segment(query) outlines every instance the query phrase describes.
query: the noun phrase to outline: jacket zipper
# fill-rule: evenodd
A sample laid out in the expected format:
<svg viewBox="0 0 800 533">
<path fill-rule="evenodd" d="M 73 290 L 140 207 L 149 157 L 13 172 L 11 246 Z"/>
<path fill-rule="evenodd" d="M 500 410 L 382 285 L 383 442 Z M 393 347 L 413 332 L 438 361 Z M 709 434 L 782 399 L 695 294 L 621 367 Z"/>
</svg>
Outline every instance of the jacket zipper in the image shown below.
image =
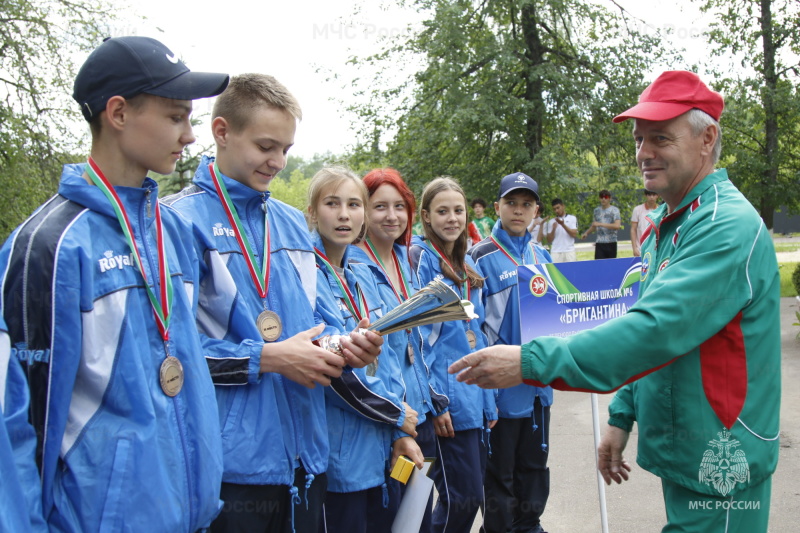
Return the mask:
<svg viewBox="0 0 800 533">
<path fill-rule="evenodd" d="M 187 449 L 185 420 L 178 404 L 180 401 L 178 396 L 170 398 L 173 411 L 177 424 L 177 431 L 180 442 L 180 450 L 184 463 L 184 470 L 186 482 L 186 491 L 188 510 L 189 523 L 194 525 L 195 519 L 195 509 L 192 503 L 193 497 L 191 489 L 192 483 L 191 477 L 192 473 L 190 467 Z M 157 292 L 157 286 L 155 282 L 158 268 L 153 269 L 153 263 L 151 253 L 151 247 L 147 245 L 149 234 L 147 231 L 147 221 L 153 217 L 152 202 L 151 197 L 152 189 L 145 189 L 145 219 L 141 224 L 141 229 L 140 233 L 147 259 L 147 263 L 151 270 L 153 282 L 153 290 Z M 164 358 L 168 356 L 167 347 L 163 345 Z M 164 283 L 165 280 L 158 279 L 159 284 Z M 164 257 L 164 261 L 168 261 L 168 257 Z"/>
</svg>

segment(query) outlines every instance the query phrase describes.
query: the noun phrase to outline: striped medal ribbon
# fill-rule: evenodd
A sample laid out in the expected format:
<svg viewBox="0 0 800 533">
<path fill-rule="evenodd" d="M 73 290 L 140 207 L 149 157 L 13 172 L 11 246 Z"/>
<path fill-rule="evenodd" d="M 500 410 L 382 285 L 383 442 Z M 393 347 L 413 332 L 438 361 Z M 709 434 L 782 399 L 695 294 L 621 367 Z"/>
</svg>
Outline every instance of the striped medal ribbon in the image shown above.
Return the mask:
<svg viewBox="0 0 800 533">
<path fill-rule="evenodd" d="M 235 206 L 229 195 L 223 180 L 219 179 L 220 170 L 215 162 L 209 164 L 210 175 L 228 219 L 234 230 L 235 236 L 240 248 L 257 291 L 264 304 L 264 309 L 256 319 L 256 325 L 263 340 L 267 342 L 274 342 L 279 338 L 282 332 L 282 322 L 278 314 L 271 310 L 266 309 L 266 300 L 269 288 L 269 279 L 271 263 L 271 248 L 270 231 L 267 212 L 264 213 L 264 236 L 263 251 L 264 258 L 260 271 L 259 269 L 253 248 L 243 228 Z"/>
<path fill-rule="evenodd" d="M 91 180 L 104 194 L 112 205 L 127 243 L 133 255 L 137 267 L 144 281 L 145 287 L 153 312 L 158 329 L 164 344 L 166 356 L 160 367 L 160 381 L 163 392 L 170 397 L 176 396 L 182 388 L 184 380 L 184 371 L 179 359 L 170 354 L 169 345 L 169 327 L 173 302 L 173 285 L 168 265 L 159 199 L 155 199 L 155 228 L 156 234 L 158 273 L 159 295 L 153 290 L 142 262 L 141 255 L 135 240 L 135 235 L 125 208 L 114 187 L 108 180 L 92 157 L 89 157 L 84 170 Z"/>
</svg>

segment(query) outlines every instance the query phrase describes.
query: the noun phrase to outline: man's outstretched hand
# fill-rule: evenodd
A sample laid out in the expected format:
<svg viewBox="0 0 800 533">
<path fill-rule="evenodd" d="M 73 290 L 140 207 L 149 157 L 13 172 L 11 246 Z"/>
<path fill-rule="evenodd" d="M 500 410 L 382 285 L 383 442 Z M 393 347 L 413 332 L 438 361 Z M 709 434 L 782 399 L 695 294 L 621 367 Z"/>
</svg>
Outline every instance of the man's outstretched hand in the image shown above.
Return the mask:
<svg viewBox="0 0 800 533">
<path fill-rule="evenodd" d="M 497 388 L 508 388 L 522 383 L 521 358 L 521 346 L 503 345 L 490 346 L 463 357 L 449 367 L 448 372 L 452 374 L 458 373 L 457 380 L 464 383 L 477 385 L 482 388 L 490 389 Z"/>
</svg>

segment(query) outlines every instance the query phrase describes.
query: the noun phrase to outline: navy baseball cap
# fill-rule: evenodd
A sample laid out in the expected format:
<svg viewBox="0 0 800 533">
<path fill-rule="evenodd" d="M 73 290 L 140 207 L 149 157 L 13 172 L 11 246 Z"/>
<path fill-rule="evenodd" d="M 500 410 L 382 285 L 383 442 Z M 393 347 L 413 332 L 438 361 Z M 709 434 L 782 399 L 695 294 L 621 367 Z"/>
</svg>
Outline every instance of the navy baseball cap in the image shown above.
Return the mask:
<svg viewBox="0 0 800 533">
<path fill-rule="evenodd" d="M 218 73 L 192 72 L 162 43 L 152 38 L 136 36 L 108 38 L 91 53 L 81 68 L 74 82 L 73 98 L 80 104 L 82 112 L 88 122 L 104 110 L 108 100 L 114 96 L 130 98 L 143 93 L 178 100 L 191 100 L 219 95 L 227 87 L 229 75 Z"/>
<path fill-rule="evenodd" d="M 512 191 L 519 189 L 523 189 L 532 192 L 538 202 L 540 199 L 538 193 L 538 186 L 537 182 L 527 175 L 521 172 L 517 172 L 506 176 L 501 181 L 498 196 L 498 200 Z"/>
</svg>

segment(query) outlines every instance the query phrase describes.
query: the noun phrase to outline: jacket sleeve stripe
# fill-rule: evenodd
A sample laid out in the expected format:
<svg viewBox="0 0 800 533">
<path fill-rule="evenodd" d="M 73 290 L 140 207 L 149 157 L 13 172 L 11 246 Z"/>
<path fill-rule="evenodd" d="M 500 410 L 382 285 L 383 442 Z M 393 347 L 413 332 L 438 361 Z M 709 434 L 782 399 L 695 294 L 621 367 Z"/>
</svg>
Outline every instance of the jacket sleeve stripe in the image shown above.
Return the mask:
<svg viewBox="0 0 800 533">
<path fill-rule="evenodd" d="M 366 418 L 395 426 L 402 412 L 401 408 L 386 398 L 376 394 L 365 385 L 354 372 L 344 372 L 341 377 L 331 380 L 331 387 L 347 404 Z"/>
<path fill-rule="evenodd" d="M 249 371 L 250 358 L 215 358 L 206 356 L 206 361 L 213 381 L 215 385 L 248 385 Z"/>
<path fill-rule="evenodd" d="M 53 288 L 57 263 L 57 251 L 64 233 L 86 208 L 57 195 L 47 202 L 18 229 L 10 248 L 10 253 L 3 282 L 2 307 L 7 324 L 12 351 L 20 360 L 26 373 L 31 392 L 30 411 L 31 422 L 37 434 L 37 464 L 42 468 L 42 452 L 44 444 L 44 431 L 47 414 L 52 336 L 55 296 Z M 42 288 L 51 288 L 50 295 Z"/>
</svg>

